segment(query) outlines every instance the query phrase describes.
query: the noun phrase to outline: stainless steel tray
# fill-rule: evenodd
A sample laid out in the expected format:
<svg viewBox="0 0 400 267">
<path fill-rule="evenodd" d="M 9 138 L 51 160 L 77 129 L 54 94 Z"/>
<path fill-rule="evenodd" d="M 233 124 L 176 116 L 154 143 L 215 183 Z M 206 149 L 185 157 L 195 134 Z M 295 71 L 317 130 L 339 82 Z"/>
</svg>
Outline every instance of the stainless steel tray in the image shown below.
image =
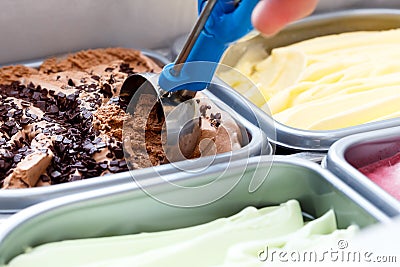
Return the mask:
<svg viewBox="0 0 400 267">
<path fill-rule="evenodd" d="M 280 47 L 304 40 L 319 36 L 344 32 L 363 30 L 382 30 L 396 28 L 400 27 L 400 10 L 384 9 L 368 9 L 364 10 L 355 10 L 324 14 L 325 15 L 316 15 L 292 24 L 275 36 L 270 38 L 266 38 L 259 35 L 251 39 L 247 42 L 242 42 L 228 50 L 222 61 L 222 63 L 233 67 L 244 52 L 243 47 L 251 43 L 263 43 L 268 51 L 276 47 Z M 271 142 L 287 148 L 303 151 L 327 151 L 332 144 L 339 139 L 349 135 L 379 129 L 400 126 L 400 119 L 394 119 L 370 123 L 352 127 L 335 130 L 323 131 L 311 131 L 292 128 L 275 121 L 266 113 L 236 92 L 231 90 L 227 91 L 212 91 L 216 96 L 226 103 L 234 103 L 231 107 L 251 122 L 265 131 Z"/>
<path fill-rule="evenodd" d="M 178 166 L 168 164 L 155 167 L 98 177 L 64 184 L 54 185 L 47 187 L 9 190 L 0 190 L 0 214 L 12 214 L 27 207 L 43 201 L 67 195 L 111 186 L 124 183 L 129 183 L 133 182 L 132 175 L 137 179 L 145 179 L 154 177 L 156 175 L 161 175 L 170 173 L 179 172 L 181 167 L 187 169 L 191 168 L 191 163 L 189 162 L 180 162 Z M 236 159 L 247 158 L 253 156 L 265 154 L 266 155 L 272 154 L 272 149 L 264 133 L 258 128 L 249 122 L 236 112 L 228 105 L 223 103 L 208 90 L 202 92 L 208 97 L 216 102 L 217 106 L 226 111 L 242 126 L 242 130 L 249 136 L 249 142 L 241 149 L 231 152 L 224 153 L 216 155 L 212 163 L 215 164 Z M 169 62 L 166 58 L 154 52 L 144 50 L 144 54 L 154 59 L 162 65 Z M 210 157 L 205 157 L 197 162 L 200 165 L 205 164 L 210 161 Z M 36 60 L 29 63 L 29 66 L 36 67 L 40 65 L 41 60 Z M 213 84 L 210 90 L 220 86 Z M 217 90 L 223 90 L 222 88 Z"/>
<path fill-rule="evenodd" d="M 221 217 L 233 215 L 249 205 L 260 207 L 279 204 L 295 198 L 299 201 L 304 212 L 314 217 L 318 217 L 333 208 L 337 217 L 338 227 L 342 228 L 354 224 L 364 227 L 379 222 L 386 222 L 390 219 L 335 176 L 315 163 L 299 159 L 291 159 L 281 156 L 262 156 L 244 160 L 235 161 L 230 164 L 222 163 L 211 167 L 204 173 L 194 175 L 179 173 L 164 176 L 166 180 L 188 186 L 202 185 L 215 180 L 214 188 L 226 189 L 226 185 L 242 177 L 233 189 L 221 198 L 206 205 L 189 208 L 176 207 L 164 204 L 151 198 L 133 183 L 61 198 L 39 204 L 24 210 L 10 218 L 0 229 L 0 265 L 7 262 L 15 256 L 23 252 L 24 248 L 61 240 L 118 235 L 174 229 L 204 223 Z M 185 190 L 170 190 L 166 183 L 150 183 L 144 187 L 147 191 L 152 189 L 157 197 L 166 197 L 171 196 L 177 199 L 190 199 L 202 197 Z M 248 192 L 250 181 L 255 174 L 264 176 L 268 174 L 263 184 L 253 193 Z"/>
<path fill-rule="evenodd" d="M 400 126 L 388 129 L 382 129 L 382 130 L 359 134 L 345 138 L 335 143 L 329 151 L 325 161 L 326 168 L 335 174 L 346 183 L 379 208 L 389 216 L 396 216 L 400 215 L 400 201 L 397 200 L 357 170 L 359 168 L 382 159 L 392 156 L 400 151 Z"/>
</svg>

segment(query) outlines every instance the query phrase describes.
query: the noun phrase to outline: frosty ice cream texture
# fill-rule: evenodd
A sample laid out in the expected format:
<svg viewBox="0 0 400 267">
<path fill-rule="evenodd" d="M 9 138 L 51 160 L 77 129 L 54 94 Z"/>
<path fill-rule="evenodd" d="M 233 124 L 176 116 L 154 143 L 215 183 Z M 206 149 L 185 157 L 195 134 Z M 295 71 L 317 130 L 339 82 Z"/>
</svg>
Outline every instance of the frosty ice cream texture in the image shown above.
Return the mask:
<svg viewBox="0 0 400 267">
<path fill-rule="evenodd" d="M 361 172 L 387 192 L 400 201 L 400 152 L 392 157 L 384 159 L 374 163 L 370 164 L 359 169 L 360 173 Z"/>
<path fill-rule="evenodd" d="M 2 105 L 0 164 L 3 170 L 1 177 L 3 188 L 23 188 L 68 182 L 126 170 L 127 166 L 123 156 L 121 137 L 110 128 L 103 130 L 98 128 L 96 124 L 104 115 L 96 111 L 101 108 L 119 107 L 118 99 L 112 97 L 119 94 L 119 89 L 124 79 L 135 71 L 157 71 L 161 70 L 154 62 L 137 51 L 119 48 L 82 51 L 62 59 L 48 59 L 37 69 L 20 66 L 5 67 L 0 70 L 0 87 Z M 114 125 L 123 123 L 120 117 L 112 117 Z"/>
<path fill-rule="evenodd" d="M 37 69 L 20 66 L 11 66 L 0 69 L 0 118 L 0 166 L 1 170 L 0 179 L 2 188 L 24 188 L 69 182 L 128 170 L 123 151 L 122 125 L 129 116 L 124 111 L 126 104 L 118 98 L 120 89 L 127 76 L 139 72 L 157 72 L 161 70 L 152 60 L 135 50 L 120 48 L 101 49 L 82 51 L 61 59 L 48 59 Z M 224 137 L 225 145 L 218 153 L 241 148 L 239 127 L 233 122 L 236 127 L 230 127 L 232 139 Z M 151 165 L 138 163 L 135 169 L 166 163 L 164 154 L 154 151 L 152 141 L 143 142 L 146 152 L 157 155 Z M 146 132 L 159 133 L 158 125 L 145 124 Z M 202 119 L 204 127 L 209 123 L 211 114 L 207 113 Z M 228 128 L 232 122 L 227 119 Z M 214 134 L 214 140 L 221 139 Z"/>
<path fill-rule="evenodd" d="M 263 97 L 258 93 L 257 88 L 250 89 L 249 83 L 234 71 L 220 72 L 220 77 L 257 105 L 271 114 L 279 122 L 295 128 L 314 130 L 333 130 L 391 118 L 400 117 L 400 52 L 398 48 L 400 44 L 400 29 L 393 30 L 370 32 L 354 32 L 320 37 L 304 41 L 284 47 L 272 49 L 271 56 L 267 54 L 265 46 L 259 43 L 249 47 L 247 51 L 234 67 L 250 79 L 259 89 Z"/>
<path fill-rule="evenodd" d="M 299 204 L 295 199 L 281 205 L 259 209 L 250 206 L 232 217 L 219 219 L 206 224 L 169 231 L 114 237 L 58 242 L 43 245 L 28 251 L 12 260 L 8 266 L 111 266 L 187 266 L 190 262 L 190 266 L 264 266 L 268 263 L 260 261 L 259 254 L 267 246 L 272 251 L 296 250 L 300 251 L 330 244 L 336 244 L 337 240 L 350 238 L 355 234 L 358 228 L 354 225 L 344 230 L 337 230 L 334 212 L 330 211 L 321 217 L 305 224 Z M 199 253 L 205 256 L 199 257 Z"/>
</svg>

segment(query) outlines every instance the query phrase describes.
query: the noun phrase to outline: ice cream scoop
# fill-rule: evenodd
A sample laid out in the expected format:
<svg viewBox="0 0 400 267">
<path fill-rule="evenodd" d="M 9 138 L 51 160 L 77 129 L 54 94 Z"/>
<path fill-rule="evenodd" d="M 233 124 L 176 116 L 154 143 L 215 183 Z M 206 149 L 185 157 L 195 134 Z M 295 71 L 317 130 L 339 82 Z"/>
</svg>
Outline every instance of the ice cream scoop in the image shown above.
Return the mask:
<svg viewBox="0 0 400 267">
<path fill-rule="evenodd" d="M 158 110 L 164 114 L 165 121 L 164 138 L 163 142 L 166 155 L 171 162 L 187 159 L 191 155 L 197 146 L 200 135 L 200 108 L 197 102 L 193 99 L 197 92 L 207 88 L 211 82 L 220 58 L 229 45 L 251 31 L 251 12 L 259 0 L 248 0 L 244 1 L 236 0 L 199 0 L 199 11 L 201 11 L 199 18 L 175 62 L 164 67 L 163 71 L 159 74 L 148 73 L 132 75 L 126 79 L 121 89 L 121 98 L 129 100 L 128 112 L 135 113 L 135 106 L 139 103 L 140 95 L 145 94 L 154 95 L 157 100 Z"/>
</svg>

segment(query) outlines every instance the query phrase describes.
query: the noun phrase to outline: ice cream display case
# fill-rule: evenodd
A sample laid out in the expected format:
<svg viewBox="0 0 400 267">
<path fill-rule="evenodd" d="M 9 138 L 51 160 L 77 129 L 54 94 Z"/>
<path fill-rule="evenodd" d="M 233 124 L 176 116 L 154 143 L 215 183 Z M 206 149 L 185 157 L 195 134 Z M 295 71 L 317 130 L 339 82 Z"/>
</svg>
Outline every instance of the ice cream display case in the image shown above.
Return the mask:
<svg viewBox="0 0 400 267">
<path fill-rule="evenodd" d="M 346 183 L 380 209 L 390 216 L 397 216 L 400 214 L 399 189 L 399 184 L 398 179 L 400 174 L 399 170 L 400 136 L 400 127 L 394 127 L 350 136 L 336 142 L 330 149 L 324 163 L 325 167 L 340 178 Z"/>
<path fill-rule="evenodd" d="M 385 98 L 383 92 L 364 103 L 354 104 L 373 93 L 374 82 L 365 82 L 366 92 L 362 93 L 362 75 L 370 70 L 372 76 L 382 75 L 382 81 L 386 83 L 390 81 L 389 72 L 374 71 L 375 66 L 384 68 L 387 63 L 387 70 L 395 71 L 389 59 L 381 64 L 372 64 L 363 71 L 352 69 L 362 59 L 368 61 L 375 57 L 379 62 L 378 44 L 380 40 L 384 48 L 379 51 L 387 52 L 388 58 L 394 58 L 397 37 L 389 38 L 393 43 L 384 41 L 385 37 L 376 37 L 377 42 L 369 39 L 374 33 L 366 33 L 373 30 L 380 34 L 396 34 L 400 25 L 400 11 L 393 9 L 365 9 L 344 11 L 312 16 L 292 24 L 273 37 L 266 37 L 256 34 L 249 36 L 231 47 L 224 56 L 222 63 L 235 68 L 249 76 L 255 85 L 249 86 L 234 75 L 224 71 L 219 72 L 219 77 L 240 92 L 247 100 L 235 105 L 235 109 L 242 115 L 261 127 L 273 141 L 281 147 L 294 151 L 327 151 L 334 142 L 348 135 L 380 129 L 398 126 L 400 122 L 395 102 L 389 103 L 384 100 L 397 101 L 398 91 L 394 91 Z M 241 97 L 238 92 L 213 92 L 225 102 L 234 102 L 232 98 Z M 253 114 L 249 114 L 242 110 L 242 103 L 252 107 Z M 375 46 L 374 52 L 362 54 L 368 45 Z M 367 110 L 372 110 L 374 116 L 364 120 Z M 341 80 L 346 84 L 341 90 L 337 85 Z M 305 68 L 298 78 L 295 70 Z M 291 80 L 302 80 L 298 84 L 292 85 Z M 363 44 L 363 34 L 367 34 L 368 40 Z M 363 31 L 357 36 L 351 34 L 357 31 Z M 328 55 L 332 55 L 332 63 L 328 62 Z M 379 100 L 383 106 L 375 108 Z M 328 92 L 337 92 L 334 98 Z M 358 101 L 351 103 L 351 97 Z M 262 93 L 256 90 L 256 86 L 261 89 Z M 388 114 L 378 114 L 386 110 Z M 356 48 L 351 53 L 352 45 Z M 279 93 L 273 94 L 275 88 Z M 313 52 L 313 47 L 319 51 Z M 393 49 L 388 48 L 392 43 Z M 357 49 L 357 45 L 364 48 Z M 385 88 L 386 84 L 379 87 Z M 272 50 L 273 56 L 269 56 Z"/>
<path fill-rule="evenodd" d="M 4 3 L 0 16 L 9 27 L 1 29 L 4 53 L 0 55 L 0 266 L 45 266 L 50 265 L 75 266 L 79 263 L 110 266 L 178 266 L 184 261 L 195 266 L 251 266 L 244 263 L 260 264 L 260 249 L 268 248 L 270 240 L 275 249 L 320 249 L 326 240 L 342 251 L 349 240 L 372 225 L 391 223 L 394 216 L 400 215 L 400 185 L 396 188 L 400 172 L 400 66 L 400 10 L 388 9 L 351 10 L 310 16 L 289 25 L 271 38 L 253 32 L 229 47 L 216 70 L 199 93 L 183 87 L 175 91 L 163 86 L 167 77 L 178 80 L 184 65 L 202 60 L 193 56 L 191 63 L 188 43 L 199 53 L 207 50 L 216 55 L 215 46 L 197 45 L 189 39 L 180 55 L 181 43 L 171 48 L 172 42 L 190 30 L 195 18 L 199 18 L 190 35 L 217 39 L 217 35 L 198 28 L 220 3 L 198 0 L 205 7 L 199 15 L 194 0 L 143 0 L 108 3 L 104 0 L 88 1 L 77 8 L 73 2 L 44 0 L 42 4 L 25 4 L 26 0 Z M 196 108 L 182 112 L 199 130 L 197 138 L 185 138 L 184 145 L 198 143 L 192 153 L 182 161 L 169 160 L 165 149 L 167 113 L 160 103 L 164 97 L 168 103 L 192 100 Z M 153 82 L 154 95 L 143 93 L 134 107 L 139 109 L 151 107 L 146 117 L 132 111 L 122 88 L 131 77 L 141 77 Z M 265 92 L 264 80 L 278 83 L 276 96 Z M 182 146 L 180 133 L 189 137 L 195 130 L 185 131 L 178 127 L 178 144 Z M 242 25 L 251 25 L 248 20 L 223 37 L 235 37 Z M 322 81 L 312 91 L 307 91 L 312 79 Z M 233 10 L 244 2 L 225 0 Z M 308 100 L 320 98 L 324 100 L 317 105 L 308 105 Z M 289 82 L 301 80 L 305 83 L 284 88 Z M 173 126 L 189 125 L 178 118 Z M 315 11 L 331 10 L 321 4 Z M 18 16 L 22 17 L 19 23 L 8 23 Z M 378 87 L 387 92 L 381 99 Z M 204 79 L 188 85 L 205 84 Z M 373 81 L 363 74 L 380 78 Z M 340 87 L 338 95 L 329 93 Z M 275 59 L 273 53 L 285 55 Z M 296 109 L 298 103 L 308 107 Z M 174 66 L 170 62 L 178 55 Z M 354 123 L 360 117 L 369 117 Z M 229 9 L 224 14 L 235 12 Z"/>
<path fill-rule="evenodd" d="M 168 182 L 187 187 L 196 187 L 214 182 L 210 194 L 223 192 L 217 201 L 212 201 L 202 194 L 193 194 L 193 191 L 176 187 L 173 191 L 168 184 L 149 181 L 140 188 L 132 183 L 56 199 L 26 209 L 13 216 L 3 224 L 0 234 L 0 264 L 7 263 L 18 254 L 23 253 L 25 248 L 56 241 L 96 237 L 114 236 L 144 232 L 153 232 L 174 229 L 196 225 L 234 214 L 248 206 L 263 207 L 280 204 L 292 199 L 299 202 L 305 218 L 312 219 L 320 216 L 332 209 L 336 215 L 338 228 L 345 228 L 353 224 L 362 228 L 378 222 L 387 222 L 389 218 L 336 177 L 316 164 L 305 160 L 288 158 L 281 156 L 261 156 L 250 159 L 218 164 L 199 175 L 183 173 L 163 176 Z M 266 178 L 255 190 L 249 190 L 253 179 L 261 179 Z M 179 201 L 184 201 L 180 204 L 193 204 L 198 206 L 177 205 Z"/>
<path fill-rule="evenodd" d="M 114 110 L 104 109 L 101 116 L 94 115 L 93 120 L 94 129 L 97 120 L 100 126 L 99 130 L 112 132 L 111 139 L 101 137 L 88 139 L 87 148 L 96 150 L 94 154 L 89 151 L 84 152 L 92 155 L 96 162 L 100 162 L 104 159 L 104 167 L 108 174 L 97 178 L 100 173 L 94 173 L 98 168 L 88 162 L 79 161 L 70 164 L 67 155 L 75 157 L 73 146 L 74 134 L 67 129 L 68 127 L 58 123 L 56 118 L 50 111 L 51 106 L 40 99 L 34 101 L 33 106 L 26 107 L 22 106 L 21 110 L 26 120 L 30 120 L 35 128 L 35 139 L 27 138 L 36 142 L 38 129 L 46 135 L 45 131 L 54 131 L 55 139 L 51 141 L 57 146 L 52 150 L 53 158 L 51 166 L 58 157 L 59 163 L 55 170 L 46 169 L 47 178 L 41 175 L 38 181 L 31 181 L 33 167 L 38 166 L 35 170 L 43 173 L 41 165 L 46 166 L 47 156 L 35 161 L 35 152 L 25 157 L 33 159 L 29 161 L 22 158 L 29 149 L 21 143 L 21 148 L 13 150 L 13 155 L 10 159 L 7 150 L 8 141 L 2 144 L 1 159 L 7 172 L 3 172 L 4 179 L 0 193 L 0 213 L 10 214 L 42 201 L 66 195 L 120 184 L 133 182 L 133 176 L 142 179 L 179 171 L 183 168 L 189 168 L 191 165 L 190 161 L 184 162 L 178 167 L 171 164 L 156 163 L 156 167 L 142 167 L 130 173 L 123 157 L 122 150 L 110 142 L 105 143 L 104 140 L 121 139 L 122 123 L 118 123 L 121 112 Z M 5 67 L 0 70 L 2 80 L 24 79 L 31 80 L 25 90 L 31 91 L 64 88 L 62 92 L 53 93 L 56 104 L 53 108 L 60 114 L 65 115 L 69 110 L 58 110 L 62 99 L 71 97 L 67 93 L 75 86 L 84 86 L 88 83 L 98 84 L 102 91 L 97 94 L 108 94 L 103 89 L 107 87 L 115 89 L 119 88 L 125 76 L 124 71 L 131 71 L 128 63 L 114 66 L 100 65 L 98 61 L 110 61 L 105 57 L 114 57 L 119 54 L 124 55 L 125 61 L 130 57 L 139 64 L 134 63 L 136 67 L 151 70 L 155 68 L 161 69 L 168 61 L 165 57 L 153 51 L 143 50 L 142 54 L 153 61 L 148 64 L 142 60 L 135 50 L 120 48 L 91 50 L 70 55 L 60 56 L 58 61 L 53 59 L 41 60 L 33 60 L 29 62 L 19 62 L 25 67 Z M 201 95 L 214 103 L 211 112 L 217 114 L 226 112 L 231 117 L 227 123 L 228 128 L 232 131 L 224 142 L 231 140 L 230 136 L 237 136 L 237 147 L 233 149 L 234 143 L 229 144 L 229 148 L 225 147 L 225 151 L 214 156 L 204 157 L 204 165 L 211 160 L 211 165 L 230 160 L 249 157 L 262 154 L 272 154 L 272 149 L 262 131 L 242 117 L 226 104 L 218 100 L 208 89 Z M 68 179 L 75 182 L 59 183 L 54 180 L 63 177 L 69 170 L 68 164 L 76 167 L 79 173 L 66 175 L 76 179 Z M 11 171 L 24 161 L 39 163 L 29 168 L 26 176 L 23 171 Z M 87 75 L 77 68 L 83 68 L 90 63 L 94 69 Z M 2 89 L 10 99 L 15 99 L 7 95 L 14 90 L 4 85 Z M 80 101 L 76 96 L 73 100 L 85 102 L 90 106 L 95 104 L 86 102 L 87 92 Z M 22 136 L 14 135 L 24 139 L 25 127 L 32 128 L 22 124 Z M 212 129 L 205 129 L 207 137 L 212 138 Z M 39 102 L 44 104 L 44 116 L 40 110 Z M 32 84 L 41 84 L 43 88 L 36 87 L 28 88 Z M 12 161 L 14 168 L 6 168 Z M 34 122 L 41 117 L 43 122 Z M 53 128 L 65 128 L 65 134 L 62 130 Z M 86 172 L 88 179 L 82 179 Z M 96 68 L 105 69 L 105 71 L 100 71 Z M 219 87 L 216 83 L 211 87 Z M 21 154 L 20 160 L 15 158 Z M 33 114 L 38 105 L 37 113 Z M 10 74 L 9 69 L 15 73 Z M 203 125 L 207 126 L 205 120 Z M 37 153 L 41 154 L 39 148 Z M 64 93 L 69 96 L 62 96 Z M 44 143 L 39 140 L 37 143 Z M 22 72 L 15 75 L 18 71 Z M 59 137 L 60 141 L 55 140 Z M 109 158 L 108 154 L 112 154 Z"/>
</svg>

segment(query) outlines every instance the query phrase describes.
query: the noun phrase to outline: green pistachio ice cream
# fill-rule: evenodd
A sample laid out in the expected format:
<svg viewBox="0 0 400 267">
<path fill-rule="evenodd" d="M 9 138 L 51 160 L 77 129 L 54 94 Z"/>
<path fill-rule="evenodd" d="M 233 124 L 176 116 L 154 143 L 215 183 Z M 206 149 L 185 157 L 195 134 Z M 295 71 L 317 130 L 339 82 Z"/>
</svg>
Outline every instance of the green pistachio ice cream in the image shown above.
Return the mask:
<svg viewBox="0 0 400 267">
<path fill-rule="evenodd" d="M 201 266 L 272 266 L 267 262 L 266 252 L 268 247 L 268 253 L 273 250 L 305 250 L 340 239 L 350 238 L 357 230 L 357 226 L 351 226 L 345 230 L 337 230 L 336 219 L 333 211 L 329 211 L 321 217 L 305 224 L 299 203 L 294 199 L 278 206 L 257 209 L 253 207 L 248 207 L 237 214 L 228 218 L 222 218 L 203 225 L 168 231 L 112 237 L 65 241 L 47 244 L 29 250 L 24 254 L 13 259 L 7 266 L 19 266 L 23 267 L 46 266 L 68 267 L 77 266 L 172 266 L 188 266 L 192 267 Z"/>
</svg>

